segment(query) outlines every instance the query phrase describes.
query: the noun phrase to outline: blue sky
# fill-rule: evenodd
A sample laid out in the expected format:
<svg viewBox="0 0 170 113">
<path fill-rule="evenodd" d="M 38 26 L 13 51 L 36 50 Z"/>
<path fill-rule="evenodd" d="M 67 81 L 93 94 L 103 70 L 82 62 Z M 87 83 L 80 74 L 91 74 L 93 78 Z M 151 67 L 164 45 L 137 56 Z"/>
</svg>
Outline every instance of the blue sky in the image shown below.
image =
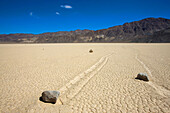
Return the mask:
<svg viewBox="0 0 170 113">
<path fill-rule="evenodd" d="M 79 29 L 86 29 L 95 30 L 102 29 L 114 26 L 123 24 L 123 23 L 135 21 L 150 17 L 161 17 L 170 19 L 170 0 L 0 0 L 0 34 L 19 33 L 33 33 L 35 34 L 47 32 L 68 31 Z"/>
</svg>

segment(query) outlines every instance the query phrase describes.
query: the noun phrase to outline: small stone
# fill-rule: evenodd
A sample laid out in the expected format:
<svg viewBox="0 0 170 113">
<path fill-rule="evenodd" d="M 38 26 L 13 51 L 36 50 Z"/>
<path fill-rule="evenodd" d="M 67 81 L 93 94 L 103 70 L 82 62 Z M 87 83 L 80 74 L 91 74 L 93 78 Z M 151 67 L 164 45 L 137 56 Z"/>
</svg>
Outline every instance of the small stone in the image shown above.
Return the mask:
<svg viewBox="0 0 170 113">
<path fill-rule="evenodd" d="M 93 50 L 91 49 L 90 48 L 89 53 L 93 53 Z"/>
<path fill-rule="evenodd" d="M 143 73 L 139 73 L 136 78 L 137 79 L 145 81 L 149 81 L 148 76 L 148 75 Z"/>
<path fill-rule="evenodd" d="M 41 96 L 42 101 L 49 103 L 54 103 L 55 104 L 59 95 L 60 95 L 60 92 L 58 91 L 44 91 L 42 94 L 42 98 Z"/>
</svg>

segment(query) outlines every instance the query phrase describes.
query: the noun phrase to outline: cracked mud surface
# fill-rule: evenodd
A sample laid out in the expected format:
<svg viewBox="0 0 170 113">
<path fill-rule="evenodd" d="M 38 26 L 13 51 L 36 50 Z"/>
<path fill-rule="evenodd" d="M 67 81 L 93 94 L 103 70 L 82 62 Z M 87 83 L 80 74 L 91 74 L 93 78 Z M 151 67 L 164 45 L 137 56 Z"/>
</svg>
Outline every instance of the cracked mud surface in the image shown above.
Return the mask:
<svg viewBox="0 0 170 113">
<path fill-rule="evenodd" d="M 89 112 L 94 113 L 123 113 L 128 112 L 132 113 L 155 112 L 153 113 L 160 112 L 166 113 L 170 112 L 170 51 L 169 53 L 170 44 L 28 44 L 26 45 L 22 44 L 16 45 L 18 44 L 7 45 L 9 44 L 0 45 L 0 95 L 0 112 L 5 113 L 17 113 L 21 112 L 34 113 L 72 113 L 85 113 Z M 56 104 L 44 103 L 38 100 L 44 90 L 58 90 L 62 93 Z M 146 82 L 134 79 L 139 72 L 148 73 L 150 81 Z M 87 52 L 91 49 L 95 51 L 91 54 Z"/>
</svg>

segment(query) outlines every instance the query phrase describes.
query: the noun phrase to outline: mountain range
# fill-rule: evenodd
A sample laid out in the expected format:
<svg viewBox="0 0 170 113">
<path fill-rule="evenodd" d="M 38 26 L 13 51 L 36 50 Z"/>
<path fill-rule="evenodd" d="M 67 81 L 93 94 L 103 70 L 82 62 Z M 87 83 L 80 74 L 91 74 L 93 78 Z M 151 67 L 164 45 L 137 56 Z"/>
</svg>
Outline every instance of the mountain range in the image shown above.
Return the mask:
<svg viewBox="0 0 170 113">
<path fill-rule="evenodd" d="M 170 43 L 170 19 L 160 18 L 148 18 L 141 20 L 123 24 L 123 25 L 116 26 L 105 29 L 97 30 L 96 31 L 92 30 L 84 30 L 66 31 L 54 32 L 38 34 L 26 34 L 22 33 L 10 34 L 0 34 L 0 43 Z"/>
</svg>

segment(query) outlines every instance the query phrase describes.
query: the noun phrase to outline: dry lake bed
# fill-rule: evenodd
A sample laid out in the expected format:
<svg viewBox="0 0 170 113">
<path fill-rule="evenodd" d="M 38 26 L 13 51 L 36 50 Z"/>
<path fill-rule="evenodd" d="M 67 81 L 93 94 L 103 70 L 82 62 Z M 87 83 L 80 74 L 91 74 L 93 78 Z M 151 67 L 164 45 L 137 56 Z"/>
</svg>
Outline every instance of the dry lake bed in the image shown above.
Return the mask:
<svg viewBox="0 0 170 113">
<path fill-rule="evenodd" d="M 109 43 L 109 44 L 104 43 L 96 44 L 82 44 L 79 43 L 75 44 L 0 44 L 0 113 L 72 113 L 128 113 L 150 113 L 148 112 L 157 113 L 170 113 L 170 44 L 128 44 L 124 43 L 114 44 Z M 39 100 L 42 92 L 48 90 L 55 90 L 61 92 L 56 104 L 45 103 Z M 136 79 L 135 79 L 138 73 L 144 73 L 148 74 L 149 80 L 148 82 Z M 90 49 L 92 49 L 93 53 L 89 53 Z"/>
</svg>

